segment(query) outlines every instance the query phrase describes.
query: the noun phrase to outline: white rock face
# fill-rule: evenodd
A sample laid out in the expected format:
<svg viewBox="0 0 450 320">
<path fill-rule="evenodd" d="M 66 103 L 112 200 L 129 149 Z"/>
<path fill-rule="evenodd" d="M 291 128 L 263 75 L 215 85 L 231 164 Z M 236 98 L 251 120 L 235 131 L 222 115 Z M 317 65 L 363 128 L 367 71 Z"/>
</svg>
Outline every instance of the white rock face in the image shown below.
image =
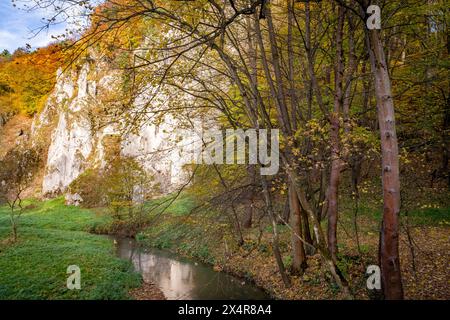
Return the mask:
<svg viewBox="0 0 450 320">
<path fill-rule="evenodd" d="M 122 143 L 122 155 L 135 158 L 139 161 L 148 172 L 153 172 L 158 183 L 166 190 L 170 190 L 172 186 L 177 186 L 185 182 L 187 176 L 182 167 L 185 163 L 185 159 L 181 158 L 181 153 L 179 147 L 174 141 L 174 129 L 176 129 L 175 120 L 167 115 L 164 120 L 160 125 L 156 125 L 147 123 L 141 126 L 138 134 L 129 134 L 124 136 Z"/>
<path fill-rule="evenodd" d="M 88 157 L 92 151 L 92 138 L 89 123 L 86 119 L 73 119 L 73 115 L 63 112 L 59 114 L 59 119 L 57 127 L 52 136 L 52 142 L 48 150 L 47 168 L 43 183 L 43 193 L 52 193 L 63 192 L 70 183 L 75 179 L 86 169 Z"/>
<path fill-rule="evenodd" d="M 59 72 L 55 89 L 42 113 L 34 120 L 32 131 L 36 135 L 53 120 L 56 124 L 51 134 L 51 138 L 43 183 L 43 194 L 49 196 L 64 193 L 70 184 L 74 180 L 89 167 L 105 165 L 105 149 L 103 142 L 106 136 L 121 135 L 121 155 L 136 158 L 146 170 L 153 174 L 164 190 L 168 191 L 185 182 L 188 175 L 182 168 L 184 163 L 179 150 L 170 138 L 170 131 L 177 127 L 176 120 L 167 115 L 158 125 L 150 122 L 143 123 L 136 133 L 122 134 L 123 121 L 118 120 L 93 131 L 95 116 L 90 115 L 93 105 L 99 105 L 97 100 L 99 92 L 113 90 L 120 76 L 115 72 L 106 70 L 106 65 L 98 61 L 94 63 L 85 62 L 77 71 L 71 71 L 64 74 Z M 76 198 L 76 203 L 81 200 Z"/>
</svg>

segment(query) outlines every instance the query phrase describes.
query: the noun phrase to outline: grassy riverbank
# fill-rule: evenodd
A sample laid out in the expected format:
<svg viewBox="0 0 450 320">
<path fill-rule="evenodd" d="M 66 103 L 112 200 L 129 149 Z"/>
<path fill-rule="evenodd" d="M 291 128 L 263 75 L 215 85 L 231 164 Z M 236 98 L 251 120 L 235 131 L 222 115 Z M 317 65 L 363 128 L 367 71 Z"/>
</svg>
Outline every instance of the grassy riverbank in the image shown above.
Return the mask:
<svg viewBox="0 0 450 320">
<path fill-rule="evenodd" d="M 16 243 L 10 242 L 10 226 L 7 206 L 0 207 L 0 299 L 129 299 L 128 290 L 141 284 L 141 276 L 134 272 L 130 263 L 116 258 L 112 241 L 104 236 L 89 233 L 106 225 L 111 221 L 106 215 L 100 215 L 91 210 L 83 209 L 71 206 L 65 206 L 63 199 L 59 198 L 47 202 L 31 201 L 26 201 L 25 210 L 19 221 L 19 237 Z M 67 275 L 66 270 L 69 265 L 78 265 L 81 270 L 81 290 L 68 290 L 66 286 Z"/>
<path fill-rule="evenodd" d="M 26 201 L 25 210 L 19 222 L 19 237 L 16 243 L 10 242 L 10 225 L 7 207 L 0 207 L 0 299 L 130 299 L 130 290 L 133 298 L 142 299 L 155 298 L 152 290 L 141 286 L 141 276 L 133 271 L 131 264 L 115 257 L 113 242 L 106 237 L 94 233 L 107 233 L 118 229 L 105 209 L 93 210 L 64 205 L 63 199 L 59 198 L 45 202 Z M 147 204 L 146 228 L 136 235 L 136 239 L 145 246 L 162 248 L 209 263 L 218 271 L 223 270 L 252 281 L 276 298 L 285 299 L 334 299 L 341 298 L 339 291 L 324 268 L 318 255 L 308 257 L 308 269 L 303 276 L 291 275 L 292 287 L 285 289 L 278 274 L 271 247 L 271 231 L 269 227 L 260 230 L 256 223 L 251 229 L 243 229 L 245 242 L 243 246 L 238 247 L 225 214 L 210 210 L 192 211 L 196 204 L 192 197 L 183 194 L 162 213 L 158 210 L 165 207 L 168 199 L 161 199 Z M 450 217 L 448 208 L 429 207 L 409 213 L 408 224 L 403 218 L 402 223 L 400 247 L 405 296 L 411 299 L 444 299 L 450 297 L 447 270 L 450 251 L 448 236 Z M 356 246 L 350 213 L 341 216 L 342 225 L 340 229 L 339 266 L 351 283 L 356 298 L 364 299 L 371 298 L 365 288 L 365 269 L 368 265 L 377 263 L 377 251 L 380 214 L 370 202 L 363 202 L 358 218 L 361 226 L 359 230 L 360 251 Z M 81 269 L 81 290 L 67 290 L 66 285 L 66 270 L 69 265 L 78 265 Z M 280 247 L 285 265 L 289 270 L 290 262 L 290 230 L 280 224 Z M 414 248 L 415 271 L 412 266 L 411 240 Z"/>
<path fill-rule="evenodd" d="M 291 275 L 292 284 L 291 288 L 285 288 L 278 273 L 271 247 L 271 227 L 266 227 L 262 233 L 256 224 L 251 229 L 243 229 L 245 243 L 240 247 L 236 246 L 229 224 L 223 223 L 227 215 L 214 212 L 191 211 L 195 206 L 194 201 L 186 195 L 175 201 L 163 214 L 153 219 L 151 225 L 135 236 L 139 242 L 146 246 L 171 250 L 183 255 L 201 260 L 214 266 L 215 270 L 223 270 L 250 280 L 278 299 L 338 299 L 343 298 L 317 253 L 308 257 L 308 270 L 301 276 Z M 400 236 L 400 249 L 405 296 L 408 299 L 449 299 L 450 292 L 447 284 L 449 280 L 447 270 L 448 261 L 450 257 L 450 245 L 448 241 L 448 232 L 450 224 L 450 208 L 429 206 L 408 213 L 408 218 L 402 216 L 402 224 Z M 360 247 L 356 245 L 352 211 L 348 210 L 342 214 L 338 237 L 341 241 L 339 247 L 338 264 L 344 274 L 350 281 L 355 297 L 359 299 L 377 298 L 366 290 L 366 269 L 368 265 L 378 264 L 378 246 L 379 224 L 381 220 L 380 205 L 367 199 L 362 199 L 357 219 L 360 226 L 358 232 Z M 285 266 L 289 269 L 291 262 L 291 241 L 289 228 L 279 224 L 280 246 Z"/>
</svg>

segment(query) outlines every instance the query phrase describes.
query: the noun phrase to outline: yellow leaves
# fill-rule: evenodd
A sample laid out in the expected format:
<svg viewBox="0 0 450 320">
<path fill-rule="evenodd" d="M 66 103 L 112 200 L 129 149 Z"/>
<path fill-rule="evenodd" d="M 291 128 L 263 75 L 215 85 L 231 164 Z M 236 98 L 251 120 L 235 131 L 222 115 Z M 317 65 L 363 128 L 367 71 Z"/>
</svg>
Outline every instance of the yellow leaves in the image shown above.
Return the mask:
<svg viewBox="0 0 450 320">
<path fill-rule="evenodd" d="M 9 59 L 0 63 L 0 85 L 9 87 L 11 89 L 0 93 L 0 101 L 5 101 L 2 104 L 9 100 L 9 104 L 17 111 L 23 112 L 31 115 L 40 110 L 46 102 L 47 95 L 53 88 L 56 78 L 56 69 L 60 66 L 62 59 L 61 48 L 57 45 L 51 45 L 45 48 L 42 48 L 30 53 L 18 51 Z M 5 108 L 1 104 L 0 108 Z"/>
<path fill-rule="evenodd" d="M 420 209 L 438 209 L 441 207 L 437 204 L 425 204 L 421 206 L 420 205 Z"/>
<path fill-rule="evenodd" d="M 359 188 L 360 193 L 366 194 L 369 193 L 369 189 L 366 187 L 360 187 L 360 190 Z"/>
<path fill-rule="evenodd" d="M 292 153 L 296 156 L 300 156 L 301 154 L 301 152 L 299 148 L 294 148 L 293 150 L 292 148 Z"/>
</svg>

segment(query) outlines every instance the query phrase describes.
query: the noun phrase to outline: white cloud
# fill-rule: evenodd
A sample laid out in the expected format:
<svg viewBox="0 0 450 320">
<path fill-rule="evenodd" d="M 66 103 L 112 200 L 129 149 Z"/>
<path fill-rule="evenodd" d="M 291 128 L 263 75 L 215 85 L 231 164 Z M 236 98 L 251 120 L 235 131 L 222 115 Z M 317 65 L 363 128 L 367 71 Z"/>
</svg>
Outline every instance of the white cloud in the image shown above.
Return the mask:
<svg viewBox="0 0 450 320">
<path fill-rule="evenodd" d="M 16 39 L 16 35 L 8 31 L 4 30 L 0 30 L 0 51 L 2 51 L 5 49 L 10 50 L 8 51 L 13 51 L 18 46 L 14 43 L 17 43 Z"/>
<path fill-rule="evenodd" d="M 37 32 L 39 28 L 43 26 L 43 22 L 42 18 L 48 18 L 51 13 L 47 10 L 34 10 L 29 12 L 13 8 L 11 4 L 3 2 L 5 0 L 0 0 L 0 51 L 6 49 L 12 52 L 19 47 L 23 47 L 27 44 L 29 44 L 34 48 L 46 46 L 50 43 L 55 41 L 52 35 L 55 36 L 63 34 L 68 25 L 74 25 L 74 22 L 64 22 L 51 26 L 49 30 L 44 29 L 39 32 Z"/>
<path fill-rule="evenodd" d="M 19 47 L 25 47 L 26 44 L 30 44 L 34 48 L 46 46 L 50 43 L 55 41 L 52 37 L 52 35 L 56 36 L 62 34 L 64 31 L 64 26 L 58 29 L 52 28 L 48 33 L 45 29 L 36 35 L 25 27 L 12 31 L 4 30 L 0 30 L 0 51 L 6 49 L 12 52 Z"/>
</svg>

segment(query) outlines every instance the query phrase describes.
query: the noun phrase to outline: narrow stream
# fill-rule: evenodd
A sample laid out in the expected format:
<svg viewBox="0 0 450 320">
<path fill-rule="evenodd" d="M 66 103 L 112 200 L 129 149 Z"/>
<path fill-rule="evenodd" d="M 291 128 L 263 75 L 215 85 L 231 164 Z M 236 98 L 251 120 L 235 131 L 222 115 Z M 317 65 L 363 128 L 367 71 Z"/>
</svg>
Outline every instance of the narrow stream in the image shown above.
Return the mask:
<svg viewBox="0 0 450 320">
<path fill-rule="evenodd" d="M 219 299 L 227 300 L 230 299 L 244 299 L 248 300 L 265 299 L 269 299 L 269 296 L 263 291 L 252 284 L 223 272 L 217 272 L 213 270 L 211 266 L 188 259 L 164 250 L 152 249 L 146 249 L 139 247 L 134 239 L 125 238 L 116 238 L 117 244 L 117 254 L 120 258 L 130 260 L 133 264 L 136 270 L 142 274 L 144 281 L 148 282 L 155 283 L 169 300 L 186 299 L 186 300 Z"/>
</svg>

